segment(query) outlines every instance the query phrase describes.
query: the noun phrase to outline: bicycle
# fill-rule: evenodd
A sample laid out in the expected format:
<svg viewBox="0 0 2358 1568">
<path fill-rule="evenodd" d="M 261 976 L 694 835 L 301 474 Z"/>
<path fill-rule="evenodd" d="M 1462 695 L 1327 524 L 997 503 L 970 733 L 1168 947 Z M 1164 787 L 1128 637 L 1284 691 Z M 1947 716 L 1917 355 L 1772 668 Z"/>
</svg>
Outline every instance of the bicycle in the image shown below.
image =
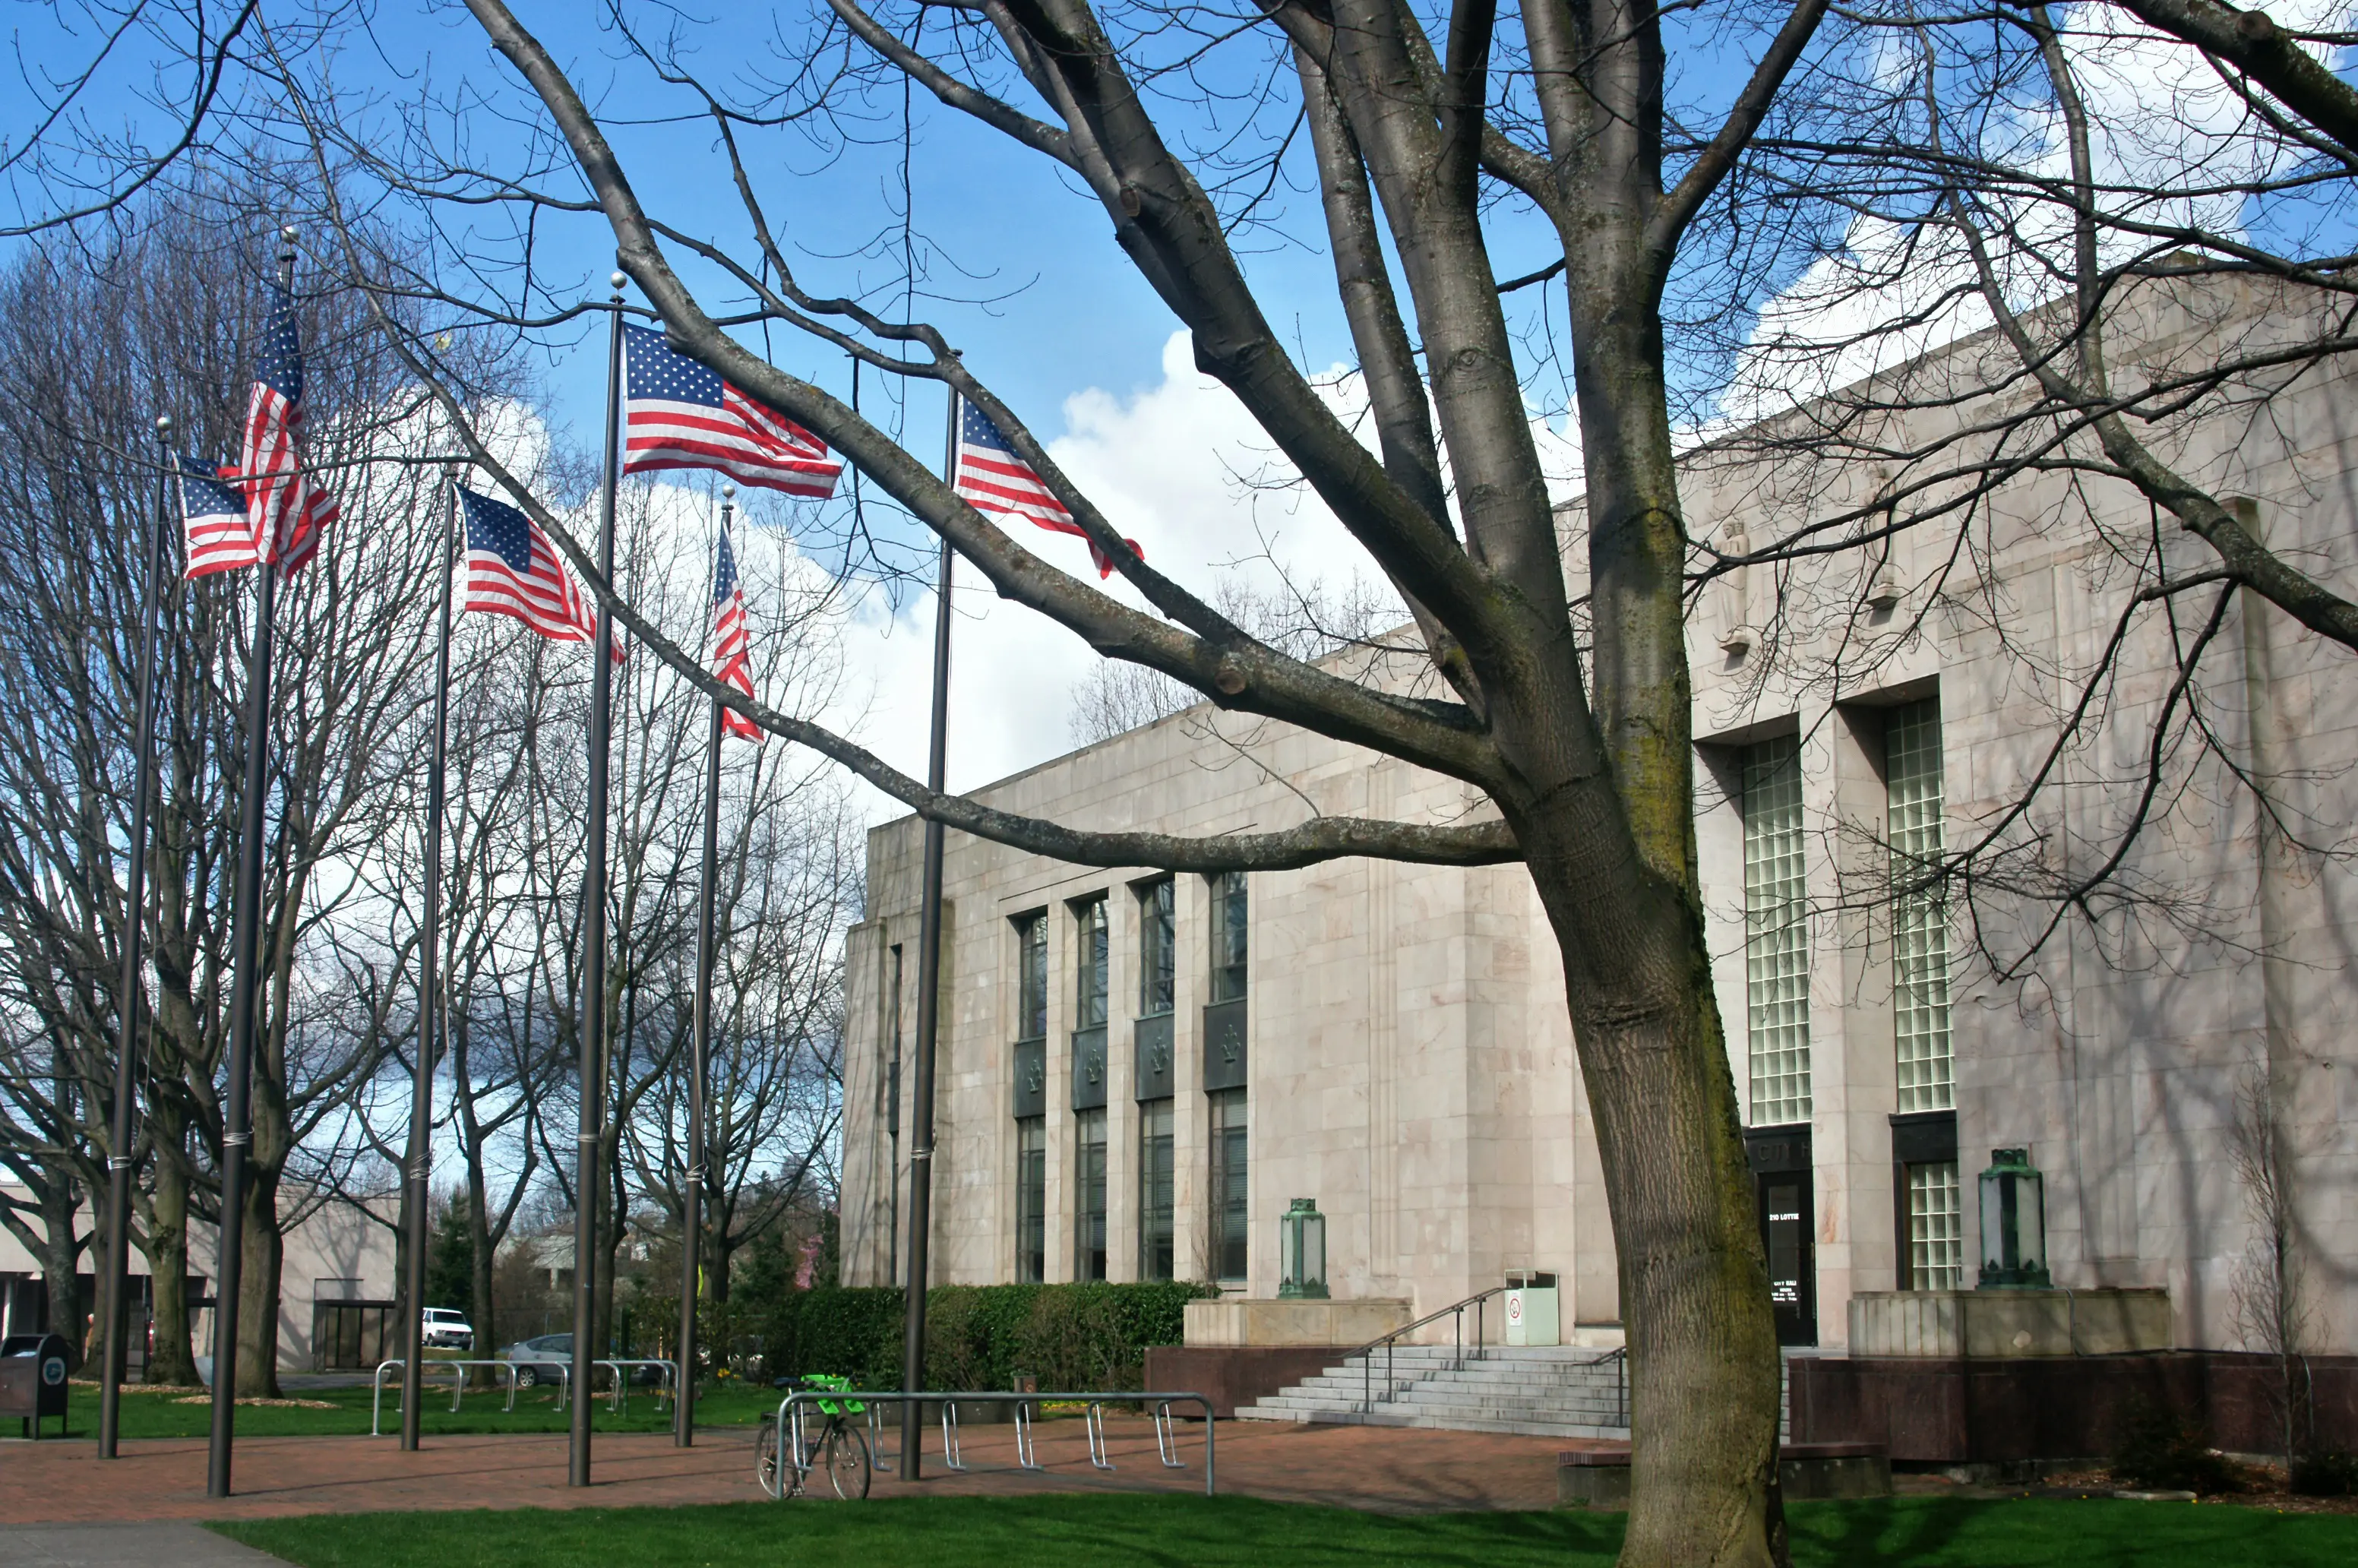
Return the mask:
<svg viewBox="0 0 2358 1568">
<path fill-rule="evenodd" d="M 788 1427 L 798 1451 L 791 1454 L 783 1489 L 779 1480 L 779 1423 L 764 1423 L 757 1437 L 757 1476 L 765 1491 L 787 1497 L 807 1496 L 806 1477 L 816 1470 L 824 1472 L 837 1497 L 848 1501 L 868 1497 L 872 1477 L 871 1457 L 863 1433 L 845 1418 L 866 1413 L 860 1400 L 822 1399 L 815 1406 L 823 1420 L 815 1433 L 807 1422 L 808 1407 L 799 1407 Z M 775 1379 L 773 1386 L 789 1391 L 803 1390 L 832 1394 L 847 1394 L 852 1386 L 849 1378 L 814 1374 L 799 1379 Z"/>
</svg>

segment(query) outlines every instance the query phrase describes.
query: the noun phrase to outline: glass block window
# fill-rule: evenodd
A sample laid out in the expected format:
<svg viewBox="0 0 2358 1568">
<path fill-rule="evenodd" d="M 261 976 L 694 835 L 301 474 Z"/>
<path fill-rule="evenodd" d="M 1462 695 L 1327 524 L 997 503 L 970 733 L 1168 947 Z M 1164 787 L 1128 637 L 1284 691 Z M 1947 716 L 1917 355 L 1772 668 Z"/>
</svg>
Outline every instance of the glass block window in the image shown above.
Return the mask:
<svg viewBox="0 0 2358 1568">
<path fill-rule="evenodd" d="M 1916 1164 L 1907 1167 L 1909 1289 L 1949 1291 L 1963 1287 L 1963 1253 L 1961 1196 L 1958 1162 L 1952 1161 Z"/>
<path fill-rule="evenodd" d="M 1210 1229 L 1213 1277 L 1219 1281 L 1241 1281 L 1248 1276 L 1248 1163 L 1246 1090 L 1235 1087 L 1209 1094 L 1211 1117 Z"/>
<path fill-rule="evenodd" d="M 1102 1281 L 1108 1278 L 1107 1234 L 1107 1113 L 1102 1108 L 1076 1112 L 1075 1278 L 1083 1281 Z"/>
<path fill-rule="evenodd" d="M 1175 935 L 1174 882 L 1164 877 L 1141 890 L 1141 986 L 1139 1015 L 1145 1018 L 1173 1012 L 1175 1000 Z"/>
<path fill-rule="evenodd" d="M 1928 699 L 1891 709 L 1886 727 L 1886 767 L 1888 794 L 1887 832 L 1891 851 L 1894 1010 L 1898 1111 L 1909 1112 L 1954 1108 L 1949 983 L 1949 931 L 1945 899 L 1938 888 L 1914 886 L 1937 867 L 1944 849 L 1942 752 L 1938 699 Z"/>
<path fill-rule="evenodd" d="M 1108 1018 L 1109 953 L 1108 911 L 1104 898 L 1094 899 L 1077 908 L 1076 914 L 1076 983 L 1075 1029 L 1083 1030 L 1105 1027 Z"/>
<path fill-rule="evenodd" d="M 1018 1017 L 1016 1036 L 1020 1041 L 1044 1038 L 1046 1032 L 1047 972 L 1046 960 L 1047 918 L 1044 911 L 1022 916 L 1015 921 L 1018 950 Z"/>
<path fill-rule="evenodd" d="M 1142 1279 L 1159 1281 L 1174 1278 L 1175 1196 L 1174 1102 L 1168 1098 L 1141 1104 L 1140 1213 L 1140 1266 Z"/>
<path fill-rule="evenodd" d="M 1017 1119 L 1016 1225 L 1016 1281 L 1020 1283 L 1036 1283 L 1044 1281 L 1046 1170 L 1045 1118 L 1031 1117 Z"/>
<path fill-rule="evenodd" d="M 1747 1020 L 1751 1122 L 1763 1127 L 1804 1121 L 1812 1115 L 1809 1026 L 1809 957 L 1802 826 L 1802 797 L 1798 740 L 1788 736 L 1747 747 L 1742 759 L 1747 932 Z"/>
<path fill-rule="evenodd" d="M 1211 1000 L 1215 1004 L 1244 998 L 1247 987 L 1247 895 L 1245 873 L 1234 871 L 1212 879 L 1214 946 L 1211 979 Z"/>
</svg>

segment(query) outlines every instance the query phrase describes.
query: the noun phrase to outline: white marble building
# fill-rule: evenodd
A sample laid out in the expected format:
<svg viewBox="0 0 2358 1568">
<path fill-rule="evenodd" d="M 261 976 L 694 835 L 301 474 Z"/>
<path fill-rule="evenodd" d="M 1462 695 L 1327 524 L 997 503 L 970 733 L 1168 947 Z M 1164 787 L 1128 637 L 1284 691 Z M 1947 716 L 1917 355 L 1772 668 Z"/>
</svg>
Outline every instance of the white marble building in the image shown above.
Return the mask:
<svg viewBox="0 0 2358 1568">
<path fill-rule="evenodd" d="M 2046 1174 L 2047 1248 L 2059 1285 L 2167 1287 L 2178 1346 L 2237 1348 L 2236 1281 L 2255 1230 L 2233 1158 L 2239 1085 L 2268 1084 L 2289 1140 L 2312 1351 L 2358 1348 L 2358 1056 L 2349 1041 L 2358 880 L 2340 855 L 2358 803 L 2358 656 L 2216 585 L 2132 607 L 2155 562 L 2180 578 L 2212 565 L 2209 551 L 2124 487 L 2031 470 L 1895 540 L 1881 567 L 1853 553 L 1736 572 L 1703 590 L 1691 619 L 1702 871 L 1723 1010 L 1790 1340 L 1842 1347 L 1853 1293 L 1974 1283 L 1975 1176 L 1996 1146 L 2021 1147 Z M 1179 1275 L 1273 1294 L 1279 1214 L 1305 1195 L 1327 1215 L 1335 1295 L 1406 1298 L 1425 1313 L 1526 1268 L 1561 1275 L 1566 1327 L 1618 1320 L 1613 1246 L 1552 935 L 1521 869 L 1441 870 L 1357 860 L 1244 878 L 1241 971 L 1217 882 L 1078 868 L 950 835 L 932 1273 L 936 1283 Z M 1472 805 L 1465 787 L 1321 738 L 1195 709 L 1073 753 L 979 792 L 991 805 L 1080 827 L 1217 834 L 1299 821 L 1306 810 L 1443 818 Z M 871 835 L 868 917 L 851 932 L 842 1237 L 849 1282 L 896 1279 L 911 1051 L 921 830 L 911 817 Z M 2345 595 L 2358 598 L 2358 443 L 2346 371 L 2326 363 L 2261 401 L 2214 395 L 2195 422 L 2144 434 L 2212 492 L 2248 498 L 2267 540 Z M 1684 484 L 1691 534 L 1736 554 L 1897 490 L 1961 497 L 1952 451 L 1914 468 L 1762 457 L 1756 428 L 1694 454 Z M 2215 283 L 2147 291 L 2121 375 L 2212 363 L 2299 329 L 2309 308 Z M 1892 887 L 1893 860 L 1987 842 L 1944 903 Z M 1983 337 L 1896 372 L 1886 383 L 1936 390 L 2006 350 Z M 1990 416 L 1990 397 L 1907 416 L 1871 435 L 1897 449 Z M 2053 923 L 2053 889 L 2109 865 L 2080 914 Z M 2277 808 L 2266 817 L 2240 778 L 2263 781 Z M 2176 651 L 2201 647 L 2182 687 Z"/>
</svg>

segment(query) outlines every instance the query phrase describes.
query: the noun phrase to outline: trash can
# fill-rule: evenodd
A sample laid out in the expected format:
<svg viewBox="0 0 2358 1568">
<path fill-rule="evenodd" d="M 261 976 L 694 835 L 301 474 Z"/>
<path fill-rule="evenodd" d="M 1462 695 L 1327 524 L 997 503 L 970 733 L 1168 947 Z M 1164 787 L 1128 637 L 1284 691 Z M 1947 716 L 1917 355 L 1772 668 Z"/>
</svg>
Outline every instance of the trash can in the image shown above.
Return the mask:
<svg viewBox="0 0 2358 1568">
<path fill-rule="evenodd" d="M 54 1415 L 60 1422 L 60 1435 L 64 1435 L 68 1392 L 68 1343 L 59 1336 L 45 1334 L 9 1336 L 0 1342 L 0 1418 L 17 1417 L 24 1422 L 25 1434 L 38 1440 L 40 1420 Z"/>
<path fill-rule="evenodd" d="M 1559 1294 L 1555 1274 L 1517 1271 L 1509 1272 L 1506 1300 L 1506 1344 L 1510 1346 L 1553 1346 L 1560 1344 Z"/>
</svg>

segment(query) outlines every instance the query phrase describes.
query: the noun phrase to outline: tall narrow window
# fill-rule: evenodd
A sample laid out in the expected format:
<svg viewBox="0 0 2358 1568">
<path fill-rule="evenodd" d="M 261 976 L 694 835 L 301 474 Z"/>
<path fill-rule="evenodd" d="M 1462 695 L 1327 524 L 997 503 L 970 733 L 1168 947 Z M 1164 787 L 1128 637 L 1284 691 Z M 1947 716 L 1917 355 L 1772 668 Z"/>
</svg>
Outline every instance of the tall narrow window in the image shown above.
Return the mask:
<svg viewBox="0 0 2358 1568">
<path fill-rule="evenodd" d="M 1949 935 L 1945 900 L 1938 887 L 1924 885 L 1943 855 L 1943 764 L 1938 701 L 1935 697 L 1894 708 L 1886 721 L 1887 829 L 1891 850 L 1894 1013 L 1898 1112 L 1947 1110 L 1954 1106 L 1949 986 Z"/>
<path fill-rule="evenodd" d="M 1246 874 L 1232 871 L 1216 878 L 1212 883 L 1214 948 L 1211 979 L 1211 1000 L 1214 1004 L 1243 999 L 1247 990 L 1248 948 L 1247 942 L 1248 916 Z"/>
<path fill-rule="evenodd" d="M 1099 896 L 1080 906 L 1076 912 L 1076 985 L 1075 1029 L 1083 1030 L 1104 1027 L 1108 1020 L 1108 913 L 1105 900 Z"/>
<path fill-rule="evenodd" d="M 1169 1280 L 1174 1277 L 1175 1184 L 1174 1100 L 1166 1098 L 1141 1104 L 1140 1195 L 1140 1262 L 1141 1277 L 1148 1280 Z"/>
<path fill-rule="evenodd" d="M 1108 1278 L 1107 1152 L 1107 1113 L 1102 1108 L 1079 1112 L 1076 1119 L 1075 1278 L 1083 1281 L 1102 1281 Z"/>
<path fill-rule="evenodd" d="M 1019 958 L 1017 1039 L 1023 1040 L 1044 1038 L 1046 1031 L 1047 979 L 1047 918 L 1044 912 L 1022 916 L 1017 922 Z"/>
<path fill-rule="evenodd" d="M 1809 963 L 1802 827 L 1802 796 L 1798 741 L 1789 736 L 1746 747 L 1742 761 L 1746 887 L 1747 1004 L 1751 1122 L 1769 1126 L 1807 1121 L 1812 1113 L 1809 1025 Z"/>
<path fill-rule="evenodd" d="M 1907 1166 L 1908 1250 L 1908 1277 L 1903 1288 L 1922 1291 L 1952 1291 L 1963 1288 L 1962 1212 L 1958 1163 L 1949 1160 Z"/>
<path fill-rule="evenodd" d="M 1211 1114 L 1210 1236 L 1214 1277 L 1220 1281 L 1241 1281 L 1248 1276 L 1248 1152 L 1246 1092 L 1241 1087 L 1218 1091 L 1208 1096 Z"/>
<path fill-rule="evenodd" d="M 1175 1006 L 1175 946 L 1174 884 L 1170 878 L 1162 878 L 1141 890 L 1141 980 L 1139 1016 L 1149 1017 L 1171 1014 Z"/>
<path fill-rule="evenodd" d="M 1046 1170 L 1045 1118 L 1034 1116 L 1017 1119 L 1016 1281 L 1020 1283 L 1042 1282 L 1045 1275 L 1045 1228 Z"/>
</svg>

